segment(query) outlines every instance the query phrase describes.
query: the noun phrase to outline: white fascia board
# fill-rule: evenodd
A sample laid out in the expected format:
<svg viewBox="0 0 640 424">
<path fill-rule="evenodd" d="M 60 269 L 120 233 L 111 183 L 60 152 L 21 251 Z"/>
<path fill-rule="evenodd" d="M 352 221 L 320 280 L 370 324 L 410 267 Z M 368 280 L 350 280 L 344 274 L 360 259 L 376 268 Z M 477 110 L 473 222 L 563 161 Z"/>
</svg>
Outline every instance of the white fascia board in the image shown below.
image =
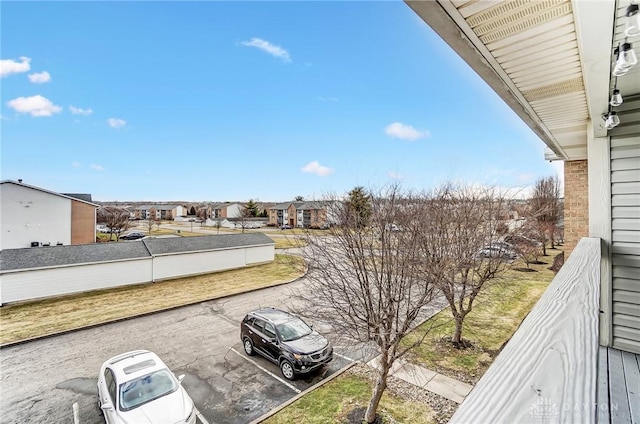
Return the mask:
<svg viewBox="0 0 640 424">
<path fill-rule="evenodd" d="M 616 0 L 592 1 L 572 0 L 572 6 L 582 69 L 589 113 L 592 122 L 593 137 L 606 137 L 607 133 L 601 115 L 608 111 L 612 49 L 614 30 L 614 21 L 616 9 Z"/>
</svg>

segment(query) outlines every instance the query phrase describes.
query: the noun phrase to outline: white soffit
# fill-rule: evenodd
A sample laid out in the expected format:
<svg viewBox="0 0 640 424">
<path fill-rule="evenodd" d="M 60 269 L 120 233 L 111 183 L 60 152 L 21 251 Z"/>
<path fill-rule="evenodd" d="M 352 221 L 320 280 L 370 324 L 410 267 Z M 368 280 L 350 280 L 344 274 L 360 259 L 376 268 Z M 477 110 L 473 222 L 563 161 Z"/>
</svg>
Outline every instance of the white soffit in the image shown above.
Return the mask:
<svg viewBox="0 0 640 424">
<path fill-rule="evenodd" d="M 508 89 L 487 81 L 496 91 L 540 137 L 555 154 L 554 159 L 569 160 L 586 159 L 587 129 L 590 116 L 600 117 L 602 107 L 606 108 L 608 88 L 610 50 L 613 28 L 614 0 L 593 1 L 573 0 L 579 3 L 605 3 L 598 6 L 581 8 L 582 15 L 576 13 L 571 0 L 441 0 L 426 2 L 406 0 L 411 7 L 482 76 L 480 62 L 471 60 L 458 50 L 450 32 L 443 31 L 443 18 L 433 13 L 434 3 L 440 6 L 482 57 L 485 66 L 490 66 Z M 588 53 L 590 61 L 587 65 L 603 73 L 598 78 L 584 74 L 592 71 L 584 67 L 582 50 L 592 48 L 579 39 L 578 22 L 585 14 L 588 19 L 582 25 L 590 25 L 588 32 L 592 38 L 603 35 L 604 41 L 597 39 L 606 49 Z M 591 82 L 599 96 L 589 92 L 585 81 Z M 602 12 L 610 8 L 610 19 L 602 19 Z M 589 107 L 591 97 L 597 98 L 599 104 Z M 514 96 L 522 107 L 513 107 Z M 427 7 L 419 3 L 433 3 Z M 602 95 L 606 100 L 600 102 Z"/>
</svg>

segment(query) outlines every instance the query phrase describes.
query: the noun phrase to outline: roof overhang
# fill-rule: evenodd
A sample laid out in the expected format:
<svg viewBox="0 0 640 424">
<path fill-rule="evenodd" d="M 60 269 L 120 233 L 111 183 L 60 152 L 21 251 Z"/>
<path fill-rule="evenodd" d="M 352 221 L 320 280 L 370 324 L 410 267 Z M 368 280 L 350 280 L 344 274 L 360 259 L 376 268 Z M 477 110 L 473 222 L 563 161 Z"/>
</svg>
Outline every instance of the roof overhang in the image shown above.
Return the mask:
<svg viewBox="0 0 640 424">
<path fill-rule="evenodd" d="M 607 111 L 611 77 L 612 46 L 620 29 L 615 27 L 616 15 L 629 4 L 629 0 L 620 0 L 620 5 L 614 0 L 593 1 L 575 0 L 404 0 L 447 44 L 449 44 L 540 138 L 549 147 L 545 157 L 550 160 L 578 160 L 587 158 L 587 138 L 607 136 L 601 116 Z"/>
</svg>

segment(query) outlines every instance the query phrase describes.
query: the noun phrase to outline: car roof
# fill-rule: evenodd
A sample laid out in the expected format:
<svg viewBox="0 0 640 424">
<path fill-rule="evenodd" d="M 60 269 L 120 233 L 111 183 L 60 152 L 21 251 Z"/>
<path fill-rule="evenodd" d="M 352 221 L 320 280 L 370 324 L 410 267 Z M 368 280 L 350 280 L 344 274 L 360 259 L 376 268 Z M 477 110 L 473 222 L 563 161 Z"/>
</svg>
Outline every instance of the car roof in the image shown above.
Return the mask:
<svg viewBox="0 0 640 424">
<path fill-rule="evenodd" d="M 251 314 L 261 318 L 263 318 L 276 324 L 287 322 L 296 317 L 290 313 L 276 308 L 270 307 L 262 308 L 258 310 L 252 311 Z"/>
<path fill-rule="evenodd" d="M 161 369 L 166 369 L 167 367 L 161 359 L 154 353 L 147 350 L 138 350 L 128 352 L 112 357 L 103 364 L 108 367 L 115 373 L 116 381 L 121 382 L 128 381 Z"/>
</svg>

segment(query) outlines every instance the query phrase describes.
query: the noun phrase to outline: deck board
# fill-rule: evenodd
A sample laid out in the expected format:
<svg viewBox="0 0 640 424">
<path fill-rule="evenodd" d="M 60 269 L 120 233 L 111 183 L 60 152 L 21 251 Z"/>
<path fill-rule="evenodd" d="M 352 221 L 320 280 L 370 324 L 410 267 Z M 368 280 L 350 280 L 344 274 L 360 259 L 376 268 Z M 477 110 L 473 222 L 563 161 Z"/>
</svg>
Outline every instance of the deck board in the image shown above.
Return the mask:
<svg viewBox="0 0 640 424">
<path fill-rule="evenodd" d="M 622 352 L 623 367 L 625 376 L 626 388 L 631 419 L 631 423 L 640 423 L 640 366 L 638 362 L 638 355 L 628 352 Z"/>
<path fill-rule="evenodd" d="M 608 349 L 609 365 L 609 383 L 611 421 L 615 423 L 631 423 L 630 407 L 629 407 L 622 357 L 622 351 L 615 349 Z"/>
<path fill-rule="evenodd" d="M 597 422 L 600 424 L 610 424 L 610 408 L 609 395 L 608 372 L 608 349 L 605 347 L 599 347 L 597 387 Z"/>
</svg>

